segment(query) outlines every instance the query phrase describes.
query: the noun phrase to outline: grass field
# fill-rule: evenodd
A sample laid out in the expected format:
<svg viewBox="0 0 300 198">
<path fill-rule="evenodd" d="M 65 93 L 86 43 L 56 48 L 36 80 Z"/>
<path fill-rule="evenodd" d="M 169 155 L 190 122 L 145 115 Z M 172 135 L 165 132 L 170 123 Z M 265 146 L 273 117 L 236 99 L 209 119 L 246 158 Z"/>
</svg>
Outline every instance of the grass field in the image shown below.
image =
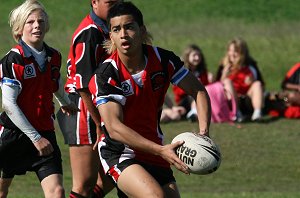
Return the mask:
<svg viewBox="0 0 300 198">
<path fill-rule="evenodd" d="M 300 40 L 300 11 L 300 0 L 253 0 L 249 1 L 231 0 L 222 1 L 200 0 L 174 0 L 170 1 L 162 0 L 133 0 L 143 11 L 146 25 L 154 38 L 154 44 L 175 51 L 179 56 L 186 44 L 197 43 L 203 50 L 210 70 L 214 73 L 221 58 L 225 54 L 227 41 L 236 36 L 241 36 L 247 41 L 252 55 L 258 62 L 266 82 L 267 90 L 278 90 L 284 74 L 292 65 L 300 60 L 299 46 Z M 211 136 L 220 146 L 223 158 L 220 169 L 211 175 L 201 176 L 192 175 L 187 176 L 174 170 L 178 183 L 183 198 L 296 198 L 300 197 L 300 159 L 298 142 L 300 142 L 300 120 L 289 120 L 285 119 L 271 120 L 265 116 L 265 123 L 244 123 L 240 125 L 220 124 L 211 124 Z M 61 51 L 65 63 L 72 33 L 81 19 L 85 16 L 89 9 L 88 3 L 84 1 L 50 0 L 41 0 L 46 7 L 51 18 L 51 28 L 46 38 L 47 43 Z M 34 174 L 29 173 L 25 176 L 16 177 L 12 185 L 9 198 L 36 198 L 43 197 L 39 184 Z M 0 12 L 0 57 L 4 56 L 14 43 L 7 23 L 9 11 L 22 1 L 18 0 L 1 1 Z M 180 132 L 197 130 L 197 124 L 183 121 L 169 124 L 162 124 L 166 137 L 166 143 L 170 142 L 172 138 Z M 68 147 L 63 144 L 62 136 L 57 126 L 58 140 L 62 150 L 64 165 L 64 182 L 67 193 L 71 187 L 71 177 L 68 153 Z M 116 197 L 114 191 L 106 197 Z"/>
</svg>

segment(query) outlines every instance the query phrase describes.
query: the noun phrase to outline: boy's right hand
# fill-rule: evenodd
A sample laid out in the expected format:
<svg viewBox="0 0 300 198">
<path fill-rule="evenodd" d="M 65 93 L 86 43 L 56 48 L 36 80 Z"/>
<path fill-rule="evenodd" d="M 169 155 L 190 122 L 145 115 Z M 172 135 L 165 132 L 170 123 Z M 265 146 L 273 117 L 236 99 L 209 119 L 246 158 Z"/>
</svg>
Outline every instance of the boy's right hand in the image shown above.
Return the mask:
<svg viewBox="0 0 300 198">
<path fill-rule="evenodd" d="M 51 154 L 54 150 L 51 144 L 47 139 L 42 137 L 41 139 L 34 143 L 33 143 L 36 148 L 38 151 L 38 155 L 41 156 L 46 156 Z"/>
<path fill-rule="evenodd" d="M 175 151 L 176 148 L 184 143 L 183 141 L 179 141 L 171 144 L 168 144 L 163 146 L 161 152 L 161 157 L 163 158 L 172 165 L 173 165 L 180 171 L 186 174 L 189 174 L 189 169 L 187 165 L 183 162 L 180 159 L 176 154 Z"/>
</svg>

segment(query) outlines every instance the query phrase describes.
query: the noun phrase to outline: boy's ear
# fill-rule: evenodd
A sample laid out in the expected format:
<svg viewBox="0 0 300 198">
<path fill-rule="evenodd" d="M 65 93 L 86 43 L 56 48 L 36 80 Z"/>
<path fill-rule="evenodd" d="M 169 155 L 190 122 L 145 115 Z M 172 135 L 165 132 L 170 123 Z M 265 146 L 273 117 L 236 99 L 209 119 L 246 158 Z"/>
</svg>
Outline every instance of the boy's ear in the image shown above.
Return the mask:
<svg viewBox="0 0 300 198">
<path fill-rule="evenodd" d="M 145 25 L 143 25 L 141 26 L 140 27 L 141 32 L 144 36 L 146 34 L 147 30 L 146 26 Z"/>
</svg>

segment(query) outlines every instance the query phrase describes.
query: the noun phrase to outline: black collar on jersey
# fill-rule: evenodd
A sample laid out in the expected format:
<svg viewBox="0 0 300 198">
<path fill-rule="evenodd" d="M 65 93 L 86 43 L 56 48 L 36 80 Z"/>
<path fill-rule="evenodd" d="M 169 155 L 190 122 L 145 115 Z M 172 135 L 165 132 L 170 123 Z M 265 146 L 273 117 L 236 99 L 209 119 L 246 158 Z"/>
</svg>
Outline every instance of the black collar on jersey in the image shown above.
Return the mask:
<svg viewBox="0 0 300 198">
<path fill-rule="evenodd" d="M 105 21 L 98 17 L 92 9 L 91 8 L 90 15 L 92 19 L 96 24 L 98 26 L 100 26 L 104 33 L 107 34 L 109 33 L 109 31 Z"/>
<path fill-rule="evenodd" d="M 34 56 L 33 55 L 29 46 L 21 39 L 19 40 L 19 44 L 22 48 L 24 53 L 24 57 L 29 58 L 30 56 Z M 43 43 L 46 53 L 47 56 L 50 57 L 51 57 L 53 53 L 50 47 L 45 43 Z"/>
<path fill-rule="evenodd" d="M 24 57 L 28 58 L 33 57 L 34 60 L 35 60 L 34 56 L 33 56 L 32 51 L 28 45 L 21 39 L 19 40 L 19 44 L 22 48 L 23 49 Z M 49 61 L 48 62 L 50 56 L 50 58 L 51 58 L 53 54 L 53 53 L 50 47 L 45 43 L 43 43 L 44 48 L 46 52 L 45 61 L 45 66 Z M 44 71 L 46 67 L 44 67 L 43 71 L 42 69 L 39 65 L 39 68 L 43 73 Z"/>
</svg>

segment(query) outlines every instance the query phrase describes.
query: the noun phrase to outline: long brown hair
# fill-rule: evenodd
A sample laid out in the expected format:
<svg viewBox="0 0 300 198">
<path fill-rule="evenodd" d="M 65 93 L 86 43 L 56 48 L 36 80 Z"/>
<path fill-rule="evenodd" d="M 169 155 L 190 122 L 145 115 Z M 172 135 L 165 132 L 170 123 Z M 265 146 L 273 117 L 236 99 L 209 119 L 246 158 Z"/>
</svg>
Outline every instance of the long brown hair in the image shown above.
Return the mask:
<svg viewBox="0 0 300 198">
<path fill-rule="evenodd" d="M 227 49 L 226 53 L 222 61 L 222 65 L 224 65 L 224 66 L 228 64 L 232 65 L 234 71 L 240 68 L 241 67 L 246 66 L 256 61 L 250 56 L 250 55 L 247 43 L 246 42 L 246 41 L 239 37 L 236 37 L 228 42 Z M 239 53 L 240 54 L 240 58 L 236 64 L 231 63 L 228 56 L 228 52 L 229 48 L 232 45 L 234 45 L 235 51 Z"/>
<path fill-rule="evenodd" d="M 207 67 L 204 55 L 200 47 L 194 44 L 191 44 L 187 46 L 183 52 L 182 58 L 184 62 L 184 65 L 190 68 L 189 56 L 192 51 L 198 51 L 201 57 L 201 62 L 197 65 L 196 70 L 197 71 L 200 73 L 205 72 L 207 72 Z"/>
</svg>

